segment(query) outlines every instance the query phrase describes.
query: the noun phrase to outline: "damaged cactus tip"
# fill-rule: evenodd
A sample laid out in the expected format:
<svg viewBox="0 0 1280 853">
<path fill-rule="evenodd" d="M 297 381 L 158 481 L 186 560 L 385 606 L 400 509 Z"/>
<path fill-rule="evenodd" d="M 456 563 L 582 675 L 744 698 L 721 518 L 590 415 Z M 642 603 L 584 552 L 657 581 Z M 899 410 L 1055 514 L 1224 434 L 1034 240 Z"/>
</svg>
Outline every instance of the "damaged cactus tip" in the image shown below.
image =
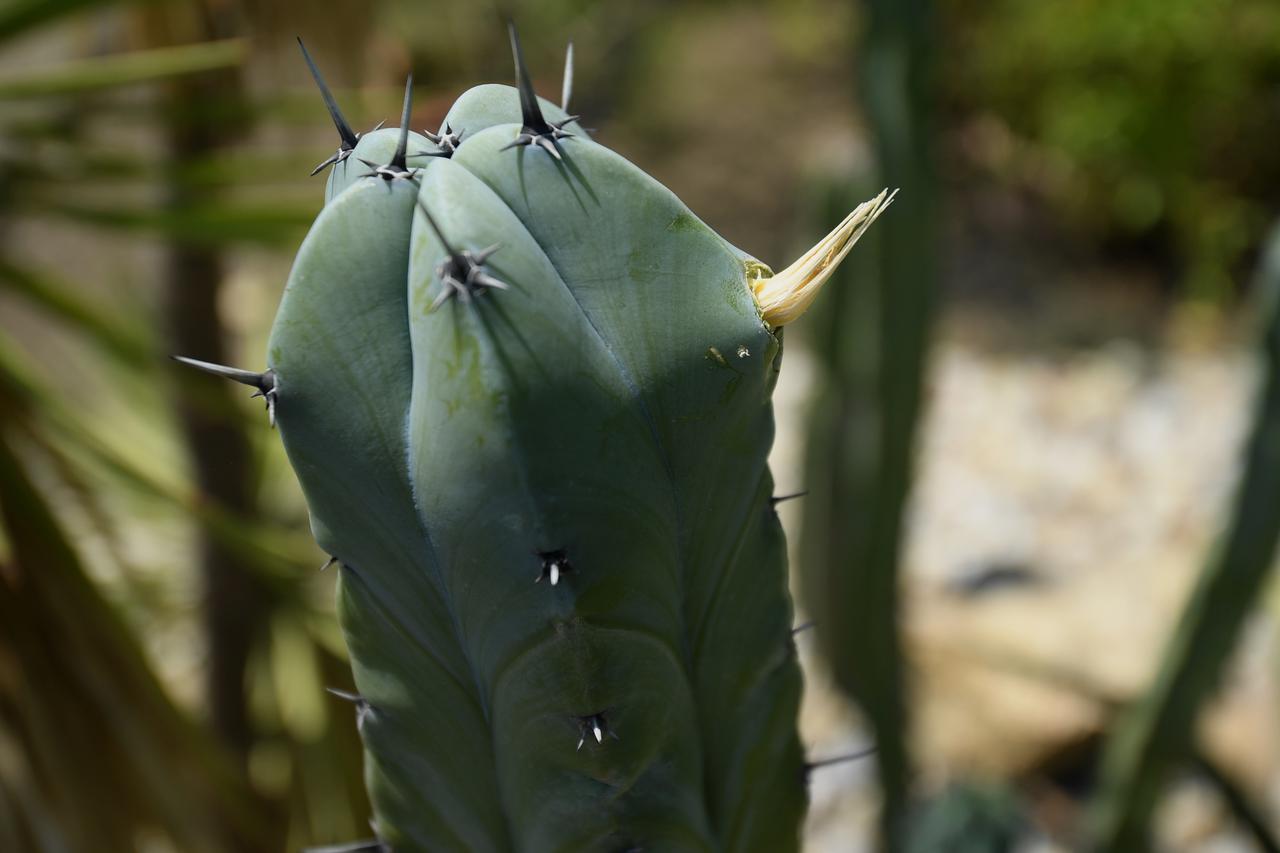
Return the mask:
<svg viewBox="0 0 1280 853">
<path fill-rule="evenodd" d="M 892 202 L 898 191 L 885 191 L 858 206 L 822 240 L 785 269 L 771 276 L 766 274 L 752 279 L 751 287 L 763 319 L 772 326 L 782 326 L 794 321 L 806 311 L 823 286 L 857 241 Z"/>
<path fill-rule="evenodd" d="M 410 90 L 399 126 L 352 140 L 331 106 L 346 152 L 330 172 L 325 205 L 298 252 L 269 340 L 264 374 L 182 360 L 257 389 L 267 398 L 307 502 L 314 537 L 336 567 L 337 603 L 357 690 L 334 692 L 355 706 L 377 836 L 369 849 L 405 851 L 787 851 L 797 849 L 809 770 L 796 727 L 802 679 L 796 659 L 784 540 L 767 459 L 773 436 L 771 396 L 783 343 L 775 328 L 798 317 L 832 269 L 888 203 L 886 194 L 859 208 L 824 241 L 777 276 L 713 232 L 660 183 L 571 124 L 572 51 L 559 105 L 537 98 L 513 27 L 515 86 L 481 85 L 462 94 L 430 137 L 409 132 Z M 346 169 L 352 156 L 369 171 Z"/>
</svg>

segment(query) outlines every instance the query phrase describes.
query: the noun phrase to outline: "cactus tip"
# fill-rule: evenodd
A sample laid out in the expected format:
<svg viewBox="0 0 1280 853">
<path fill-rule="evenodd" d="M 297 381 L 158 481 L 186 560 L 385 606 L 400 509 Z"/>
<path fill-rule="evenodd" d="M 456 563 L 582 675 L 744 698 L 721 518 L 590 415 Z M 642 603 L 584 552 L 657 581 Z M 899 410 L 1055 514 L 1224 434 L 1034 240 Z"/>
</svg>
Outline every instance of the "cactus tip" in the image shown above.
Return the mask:
<svg viewBox="0 0 1280 853">
<path fill-rule="evenodd" d="M 754 278 L 750 283 L 754 297 L 763 319 L 772 326 L 782 326 L 795 320 L 805 312 L 821 288 L 861 236 L 892 202 L 897 191 L 884 190 L 878 196 L 858 206 L 834 229 L 817 244 L 784 270 L 771 276 Z"/>
</svg>

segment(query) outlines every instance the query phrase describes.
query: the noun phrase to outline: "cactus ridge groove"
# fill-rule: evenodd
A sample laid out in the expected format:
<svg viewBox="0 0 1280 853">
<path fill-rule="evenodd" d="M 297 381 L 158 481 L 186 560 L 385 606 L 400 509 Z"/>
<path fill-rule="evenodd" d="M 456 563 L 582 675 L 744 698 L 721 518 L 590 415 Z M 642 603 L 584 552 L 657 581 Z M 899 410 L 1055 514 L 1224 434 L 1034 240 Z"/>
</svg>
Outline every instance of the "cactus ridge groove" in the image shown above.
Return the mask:
<svg viewBox="0 0 1280 853">
<path fill-rule="evenodd" d="M 528 229 L 528 224 L 520 215 L 482 176 L 477 176 L 504 205 L 513 218 L 520 222 L 525 232 L 535 244 L 547 265 L 554 275 L 555 282 L 567 293 L 574 308 L 596 342 L 600 345 L 627 391 L 627 396 L 646 426 L 650 439 L 663 467 L 663 478 L 670 490 L 670 503 L 677 541 L 683 541 L 686 524 L 681 509 L 677 491 L 674 465 L 662 439 L 653 415 L 639 385 L 611 342 L 606 338 L 566 277 Z M 681 644 L 676 658 L 682 662 L 688 682 L 692 685 L 693 654 L 689 629 L 682 615 L 679 630 Z M 683 600 L 685 567 L 683 551 L 677 548 L 675 569 L 679 595 Z"/>
<path fill-rule="evenodd" d="M 381 611 L 378 615 L 407 642 L 415 646 L 430 658 L 450 679 L 459 691 L 475 699 L 475 710 L 489 723 L 489 713 L 484 701 L 483 692 L 475 682 L 457 676 L 453 671 L 447 659 L 439 654 L 431 643 L 412 628 L 413 620 L 407 619 L 400 615 L 373 591 L 356 574 L 355 582 L 364 586 L 369 597 Z M 347 579 L 345 585 L 350 588 L 351 579 Z M 459 649 L 465 649 L 459 638 Z"/>
</svg>

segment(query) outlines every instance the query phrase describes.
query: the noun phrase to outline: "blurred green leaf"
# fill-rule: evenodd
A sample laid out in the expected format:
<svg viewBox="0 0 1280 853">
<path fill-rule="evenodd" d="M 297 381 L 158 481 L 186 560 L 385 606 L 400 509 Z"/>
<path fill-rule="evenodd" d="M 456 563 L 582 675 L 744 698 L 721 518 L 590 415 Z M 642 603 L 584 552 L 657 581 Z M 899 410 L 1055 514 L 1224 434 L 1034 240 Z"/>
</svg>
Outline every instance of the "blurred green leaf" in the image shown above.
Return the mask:
<svg viewBox="0 0 1280 853">
<path fill-rule="evenodd" d="M 914 810 L 905 845 L 906 853 L 1006 853 L 1017 849 L 1028 826 L 1025 807 L 1011 789 L 996 784 L 968 782 L 951 785 L 941 794 Z"/>
<path fill-rule="evenodd" d="M 14 810 L 19 829 L 12 833 L 29 839 L 20 849 L 132 850 L 141 826 L 162 827 L 185 851 L 268 850 L 272 832 L 267 813 L 243 785 L 206 734 L 184 717 L 169 700 L 125 626 L 83 573 L 78 557 L 47 504 L 34 488 L 0 420 L 0 520 L 9 544 L 9 556 L 0 566 L 0 648 L 4 648 L 9 677 L 0 680 L 0 718 L 18 750 L 0 765 L 3 788 L 22 791 L 27 801 Z"/>
<path fill-rule="evenodd" d="M 12 0 L 0 12 L 0 42 L 6 41 L 40 27 L 77 13 L 119 6 L 131 3 L 135 4 L 165 2 L 165 0 Z"/>
<path fill-rule="evenodd" d="M 91 304 L 75 292 L 73 286 L 42 273 L 13 264 L 0 257 L 0 288 L 16 294 L 67 324 L 76 331 L 125 363 L 140 367 L 155 359 L 154 349 L 145 333 L 139 328 L 132 328 L 101 306 Z"/>
<path fill-rule="evenodd" d="M 1280 192 L 1280 161 L 1273 154 L 1280 133 L 1280 112 L 1272 106 L 1280 80 L 1280 5 L 1272 0 L 1130 0 L 1120 3 L 1067 0 L 946 0 L 948 42 L 953 55 L 942 83 L 969 138 L 964 147 L 978 169 L 1017 189 L 1027 188 L 1049 201 L 1053 215 L 1080 237 L 1101 244 L 1143 240 L 1144 252 L 1170 255 L 1189 294 L 1220 301 L 1229 294 L 1239 261 L 1264 235 L 1267 211 Z"/>
<path fill-rule="evenodd" d="M 839 686 L 859 705 L 875 733 L 882 799 L 881 830 L 885 850 L 901 850 L 913 770 L 909 750 L 909 702 L 900 628 L 900 567 L 905 507 L 913 480 L 915 437 L 920 413 L 938 289 L 938 188 L 933 165 L 933 0 L 869 0 L 859 77 L 876 147 L 876 171 L 854 199 L 846 182 L 833 181 L 819 202 L 823 233 L 857 203 L 885 187 L 903 189 L 901 196 L 868 233 L 827 286 L 815 336 L 821 365 L 809 427 L 802 574 L 803 599 Z"/>
<path fill-rule="evenodd" d="M 52 433 L 62 436 L 69 446 L 122 483 L 192 517 L 204 524 L 283 600 L 297 599 L 288 594 L 300 581 L 299 570 L 313 568 L 308 558 L 315 558 L 316 548 L 308 535 L 274 525 L 232 515 L 221 507 L 178 485 L 166 482 L 113 449 L 75 413 L 67 409 L 58 396 L 36 379 L 18 356 L 7 347 L 0 345 L 0 407 L 7 409 L 11 423 L 24 423 L 24 429 L 43 438 Z M 38 410 L 40 422 L 33 420 Z"/>
<path fill-rule="evenodd" d="M 1093 816 L 1098 850 L 1114 853 L 1146 849 L 1149 820 L 1171 771 L 1189 759 L 1196 720 L 1203 705 L 1212 697 L 1245 620 L 1254 607 L 1275 560 L 1280 530 L 1280 297 L 1280 229 L 1278 225 L 1264 261 L 1260 284 L 1262 294 L 1269 300 L 1262 352 L 1264 378 L 1258 397 L 1252 431 L 1244 451 L 1243 476 L 1224 538 L 1215 548 L 1188 599 L 1168 646 L 1153 688 L 1121 718 L 1106 748 L 1100 791 Z"/>
<path fill-rule="evenodd" d="M 177 239 L 190 244 L 214 246 L 237 243 L 272 247 L 296 243 L 314 218 L 318 204 L 255 206 L 219 203 L 170 210 L 87 207 L 46 199 L 34 200 L 27 207 L 32 215 L 52 215 L 103 228 L 140 232 Z"/>
<path fill-rule="evenodd" d="M 60 63 L 50 68 L 0 77 L 0 100 L 6 100 L 73 95 L 104 89 L 150 82 L 170 77 L 235 67 L 241 64 L 247 56 L 247 42 L 243 39 L 229 39 L 219 41 L 137 51 Z"/>
</svg>

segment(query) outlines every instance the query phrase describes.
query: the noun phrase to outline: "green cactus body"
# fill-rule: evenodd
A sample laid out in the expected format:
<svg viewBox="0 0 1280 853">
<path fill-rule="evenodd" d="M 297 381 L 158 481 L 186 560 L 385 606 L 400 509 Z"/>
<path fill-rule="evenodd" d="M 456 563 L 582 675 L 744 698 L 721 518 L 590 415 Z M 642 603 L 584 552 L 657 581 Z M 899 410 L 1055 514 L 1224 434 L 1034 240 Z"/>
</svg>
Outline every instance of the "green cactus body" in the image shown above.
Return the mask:
<svg viewBox="0 0 1280 853">
<path fill-rule="evenodd" d="M 801 683 L 790 642 L 784 554 L 765 459 L 773 434 L 769 402 L 780 346 L 760 318 L 746 283 L 745 258 L 689 213 L 674 196 L 617 155 L 583 137 L 564 141 L 564 164 L 537 148 L 502 150 L 520 126 L 497 124 L 468 136 L 451 159 L 432 158 L 414 181 L 354 180 L 327 205 L 300 252 L 271 337 L 269 363 L 276 376 L 279 429 L 307 496 L 317 539 L 341 563 L 340 611 L 363 701 L 359 713 L 380 834 L 393 849 L 420 850 L 779 850 L 794 847 L 805 792 L 795 717 Z M 452 246 L 502 246 L 485 265 L 511 289 L 429 309 L 442 286 L 435 269 L 447 253 L 414 205 L 427 203 Z M 550 552 L 566 563 L 560 584 L 535 583 Z M 379 131 L 357 146 L 385 144 Z"/>
<path fill-rule="evenodd" d="M 773 437 L 771 397 L 781 357 L 781 338 L 766 321 L 771 303 L 794 316 L 865 224 L 854 215 L 760 295 L 767 268 L 721 239 L 653 178 L 586 136 L 559 108 L 534 101 L 531 87 L 479 86 L 462 95 L 445 122 L 463 138 L 455 147 L 388 129 L 357 137 L 346 124 L 316 73 L 344 144 L 332 159 L 327 203 L 298 254 L 271 337 L 266 375 L 190 362 L 259 388 L 267 397 L 307 499 L 317 542 L 340 562 L 339 609 L 358 687 L 357 718 L 367 751 L 366 772 L 381 845 L 397 851 L 783 851 L 796 848 L 807 775 L 795 725 L 802 683 L 792 640 L 784 540 L 773 504 L 767 456 Z"/>
</svg>

